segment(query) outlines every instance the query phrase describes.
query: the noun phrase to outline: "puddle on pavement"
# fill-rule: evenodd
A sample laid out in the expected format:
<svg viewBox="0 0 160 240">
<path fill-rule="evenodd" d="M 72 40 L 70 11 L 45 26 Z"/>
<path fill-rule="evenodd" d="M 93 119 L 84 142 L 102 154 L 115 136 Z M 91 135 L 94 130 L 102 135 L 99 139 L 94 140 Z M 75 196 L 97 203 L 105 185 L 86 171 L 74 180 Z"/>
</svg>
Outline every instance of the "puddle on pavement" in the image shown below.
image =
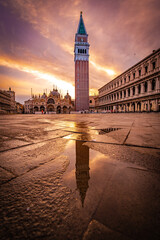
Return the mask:
<svg viewBox="0 0 160 240">
<path fill-rule="evenodd" d="M 103 191 L 103 188 L 106 183 L 106 179 L 110 177 L 116 166 L 116 162 L 108 156 L 101 153 L 97 151 L 91 149 L 84 143 L 88 141 L 93 141 L 103 139 L 108 137 L 100 134 L 98 129 L 92 129 L 84 122 L 74 123 L 74 131 L 77 132 L 80 128 L 84 130 L 85 128 L 85 132 L 75 133 L 68 135 L 64 138 L 69 140 L 67 145 L 63 154 L 66 155 L 70 163 L 63 177 L 64 183 L 66 185 L 73 191 L 76 191 L 76 198 L 79 202 L 80 208 L 88 206 L 90 209 L 91 204 L 95 205 L 96 200 L 98 203 L 99 198 Z M 112 131 L 120 130 L 118 128 L 110 128 L 106 129 L 101 129 L 106 133 Z"/>
<path fill-rule="evenodd" d="M 63 154 L 69 159 L 70 163 L 65 174 L 63 175 L 64 184 L 74 191 L 76 190 L 76 197 L 79 202 L 79 207 L 82 208 L 86 206 L 86 205 L 90 205 L 93 200 L 93 195 L 96 194 L 95 198 L 99 196 L 99 194 L 103 188 L 103 184 L 105 183 L 106 175 L 106 168 L 108 169 L 107 172 L 111 169 L 115 167 L 115 163 L 110 160 L 108 156 L 96 151 L 89 148 L 89 147 L 83 144 L 86 142 L 81 141 L 69 140 L 69 141 Z"/>
</svg>

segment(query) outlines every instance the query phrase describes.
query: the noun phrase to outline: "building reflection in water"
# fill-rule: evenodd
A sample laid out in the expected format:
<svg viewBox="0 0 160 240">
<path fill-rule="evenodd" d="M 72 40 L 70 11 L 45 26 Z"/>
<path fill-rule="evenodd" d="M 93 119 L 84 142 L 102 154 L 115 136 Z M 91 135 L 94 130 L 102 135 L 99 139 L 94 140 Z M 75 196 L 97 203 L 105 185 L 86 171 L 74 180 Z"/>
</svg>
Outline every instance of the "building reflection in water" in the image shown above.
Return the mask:
<svg viewBox="0 0 160 240">
<path fill-rule="evenodd" d="M 82 205 L 83 208 L 84 206 L 84 202 L 86 195 L 87 190 L 89 186 L 88 182 L 90 178 L 89 173 L 89 147 L 88 147 L 82 144 L 85 142 L 81 141 L 76 141 L 76 180 L 77 188 L 79 191 L 81 199 Z"/>
</svg>

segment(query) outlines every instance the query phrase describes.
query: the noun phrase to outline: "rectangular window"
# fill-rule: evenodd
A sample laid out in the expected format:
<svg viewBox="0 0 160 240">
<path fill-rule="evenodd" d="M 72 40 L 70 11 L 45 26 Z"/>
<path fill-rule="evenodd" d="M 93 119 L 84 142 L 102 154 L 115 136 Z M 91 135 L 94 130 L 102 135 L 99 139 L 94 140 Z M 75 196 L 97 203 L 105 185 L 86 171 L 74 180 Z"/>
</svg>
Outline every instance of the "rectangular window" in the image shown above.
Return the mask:
<svg viewBox="0 0 160 240">
<path fill-rule="evenodd" d="M 126 78 L 124 78 L 124 83 L 126 83 Z"/>
<path fill-rule="evenodd" d="M 141 68 L 139 71 L 139 76 L 141 76 Z"/>
<path fill-rule="evenodd" d="M 145 73 L 149 72 L 148 71 L 148 66 L 145 66 Z"/>
<path fill-rule="evenodd" d="M 128 79 L 130 82 L 130 76 L 129 74 Z"/>
</svg>

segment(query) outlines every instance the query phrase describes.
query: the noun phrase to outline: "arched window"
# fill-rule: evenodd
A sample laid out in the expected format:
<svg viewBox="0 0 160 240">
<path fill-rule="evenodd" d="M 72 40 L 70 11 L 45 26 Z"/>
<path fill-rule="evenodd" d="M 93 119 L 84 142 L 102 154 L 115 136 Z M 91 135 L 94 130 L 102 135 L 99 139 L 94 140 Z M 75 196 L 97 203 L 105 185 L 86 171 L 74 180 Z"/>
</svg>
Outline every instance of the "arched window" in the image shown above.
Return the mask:
<svg viewBox="0 0 160 240">
<path fill-rule="evenodd" d="M 130 74 L 128 77 L 128 81 L 130 81 Z"/>
<path fill-rule="evenodd" d="M 135 85 L 133 88 L 133 97 L 135 94 Z"/>
<path fill-rule="evenodd" d="M 54 99 L 50 98 L 49 98 L 47 102 L 47 104 L 55 104 L 55 103 Z"/>
<path fill-rule="evenodd" d="M 148 71 L 148 66 L 145 66 L 145 73 L 149 72 Z"/>
<path fill-rule="evenodd" d="M 142 93 L 141 92 L 141 85 L 139 83 L 138 88 L 138 94 Z"/>
<path fill-rule="evenodd" d="M 148 89 L 148 83 L 146 81 L 144 84 L 144 89 L 146 93 Z"/>
<path fill-rule="evenodd" d="M 135 71 L 133 74 L 133 79 L 135 79 Z"/>
<path fill-rule="evenodd" d="M 152 69 L 154 70 L 156 67 L 156 62 L 152 62 Z"/>
<path fill-rule="evenodd" d="M 152 90 L 155 90 L 156 82 L 154 78 L 151 83 L 152 87 L 151 86 Z"/>
<path fill-rule="evenodd" d="M 130 89 L 128 89 L 128 96 L 130 96 Z"/>
</svg>

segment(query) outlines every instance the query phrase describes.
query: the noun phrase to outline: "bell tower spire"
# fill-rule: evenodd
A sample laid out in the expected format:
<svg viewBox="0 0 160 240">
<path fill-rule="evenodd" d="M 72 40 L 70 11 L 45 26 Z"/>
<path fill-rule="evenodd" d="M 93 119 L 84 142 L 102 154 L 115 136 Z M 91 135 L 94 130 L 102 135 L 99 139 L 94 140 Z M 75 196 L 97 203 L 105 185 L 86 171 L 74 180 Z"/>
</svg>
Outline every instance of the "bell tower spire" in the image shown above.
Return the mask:
<svg viewBox="0 0 160 240">
<path fill-rule="evenodd" d="M 78 27 L 77 32 L 75 36 L 75 46 L 74 51 L 75 71 L 75 103 L 76 111 L 85 110 L 89 110 L 89 49 L 88 36 L 84 23 L 82 15 L 82 12 L 80 12 L 80 18 Z"/>
</svg>

